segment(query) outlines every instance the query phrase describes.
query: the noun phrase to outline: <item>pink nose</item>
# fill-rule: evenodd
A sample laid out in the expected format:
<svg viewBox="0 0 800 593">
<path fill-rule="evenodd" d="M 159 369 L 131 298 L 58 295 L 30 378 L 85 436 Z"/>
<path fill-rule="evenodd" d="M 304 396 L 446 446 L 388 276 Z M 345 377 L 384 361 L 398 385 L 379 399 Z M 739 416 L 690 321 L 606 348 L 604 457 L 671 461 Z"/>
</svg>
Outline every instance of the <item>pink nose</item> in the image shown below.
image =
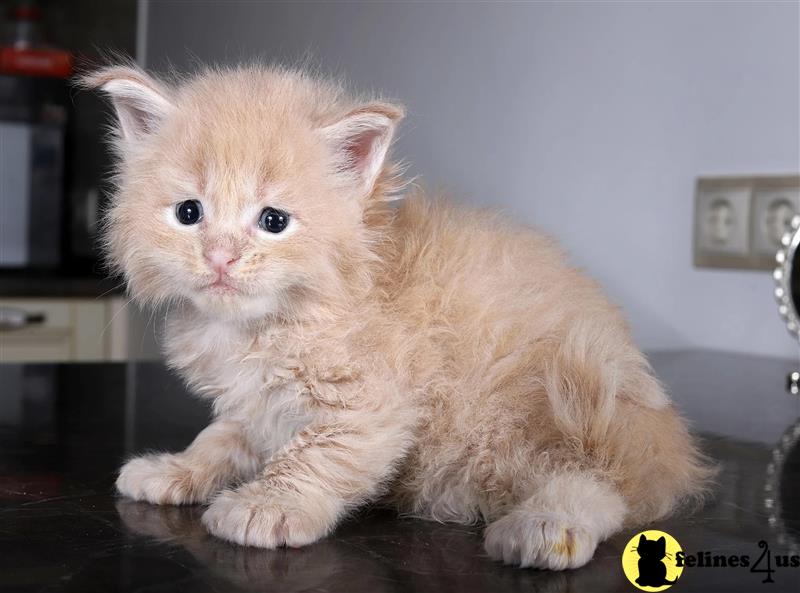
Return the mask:
<svg viewBox="0 0 800 593">
<path fill-rule="evenodd" d="M 227 272 L 231 265 L 235 263 L 239 259 L 239 255 L 227 248 L 219 247 L 215 247 L 204 252 L 204 256 L 207 261 L 214 270 L 220 273 Z"/>
</svg>

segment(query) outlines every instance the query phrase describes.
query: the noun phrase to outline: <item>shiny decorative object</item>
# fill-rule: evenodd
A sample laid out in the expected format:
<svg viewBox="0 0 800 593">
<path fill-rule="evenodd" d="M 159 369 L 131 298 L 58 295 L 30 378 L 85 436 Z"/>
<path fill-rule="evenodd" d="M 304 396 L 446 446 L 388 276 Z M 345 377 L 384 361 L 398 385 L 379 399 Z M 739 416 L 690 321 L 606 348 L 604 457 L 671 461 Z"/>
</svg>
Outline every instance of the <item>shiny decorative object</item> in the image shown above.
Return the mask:
<svg viewBox="0 0 800 593">
<path fill-rule="evenodd" d="M 787 390 L 792 394 L 797 395 L 800 391 L 800 372 L 794 371 L 787 376 Z"/>
<path fill-rule="evenodd" d="M 790 230 L 784 234 L 781 240 L 781 246 L 775 257 L 777 265 L 773 273 L 775 284 L 774 294 L 778 304 L 779 313 L 784 320 L 789 333 L 796 339 L 800 341 L 800 276 L 800 261 L 796 261 L 800 242 L 800 215 L 792 218 Z M 794 371 L 787 376 L 787 390 L 794 395 L 800 394 L 800 372 Z"/>
<path fill-rule="evenodd" d="M 790 554 L 800 554 L 800 501 L 795 495 L 798 477 L 797 471 L 800 466 L 800 418 L 788 427 L 771 452 L 771 460 L 766 467 L 766 481 L 764 489 L 763 508 L 767 518 L 767 522 L 777 535 L 777 543 L 788 548 Z"/>
<path fill-rule="evenodd" d="M 784 234 L 781 240 L 781 246 L 776 255 L 777 266 L 773 273 L 775 284 L 774 294 L 778 304 L 779 313 L 784 320 L 788 330 L 793 337 L 800 340 L 800 316 L 798 312 L 800 308 L 800 262 L 795 266 L 795 260 L 800 239 L 800 216 L 794 216 L 791 222 L 791 230 Z"/>
</svg>

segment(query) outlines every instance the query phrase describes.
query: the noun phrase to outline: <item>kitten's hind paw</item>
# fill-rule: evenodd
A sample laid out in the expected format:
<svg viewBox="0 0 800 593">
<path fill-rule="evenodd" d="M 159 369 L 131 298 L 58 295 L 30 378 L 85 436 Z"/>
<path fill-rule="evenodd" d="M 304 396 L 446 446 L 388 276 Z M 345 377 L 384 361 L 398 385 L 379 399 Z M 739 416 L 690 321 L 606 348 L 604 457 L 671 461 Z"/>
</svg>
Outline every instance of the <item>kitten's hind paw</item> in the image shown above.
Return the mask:
<svg viewBox="0 0 800 593">
<path fill-rule="evenodd" d="M 577 568 L 587 563 L 593 556 L 599 540 L 586 528 L 573 524 L 564 517 L 551 513 L 531 513 L 520 511 L 513 511 L 488 526 L 485 533 L 485 549 L 492 558 L 515 566 L 557 570 Z"/>
</svg>

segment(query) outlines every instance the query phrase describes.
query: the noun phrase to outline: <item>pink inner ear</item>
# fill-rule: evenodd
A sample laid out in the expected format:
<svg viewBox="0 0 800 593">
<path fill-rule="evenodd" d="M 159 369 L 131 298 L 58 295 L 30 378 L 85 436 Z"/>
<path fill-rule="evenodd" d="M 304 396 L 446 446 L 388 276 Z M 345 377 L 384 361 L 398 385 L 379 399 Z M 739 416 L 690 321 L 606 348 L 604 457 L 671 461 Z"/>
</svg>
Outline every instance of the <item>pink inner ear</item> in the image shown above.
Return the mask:
<svg viewBox="0 0 800 593">
<path fill-rule="evenodd" d="M 119 114 L 120 119 L 125 118 L 127 123 L 134 134 L 138 136 L 144 136 L 154 131 L 158 126 L 158 117 L 142 109 L 137 108 L 135 105 L 131 105 L 126 111 L 121 111 Z"/>
<path fill-rule="evenodd" d="M 371 159 L 375 141 L 380 135 L 380 131 L 376 130 L 365 130 L 360 133 L 350 138 L 345 147 L 351 166 L 359 172 L 364 172 L 369 165 Z"/>
</svg>

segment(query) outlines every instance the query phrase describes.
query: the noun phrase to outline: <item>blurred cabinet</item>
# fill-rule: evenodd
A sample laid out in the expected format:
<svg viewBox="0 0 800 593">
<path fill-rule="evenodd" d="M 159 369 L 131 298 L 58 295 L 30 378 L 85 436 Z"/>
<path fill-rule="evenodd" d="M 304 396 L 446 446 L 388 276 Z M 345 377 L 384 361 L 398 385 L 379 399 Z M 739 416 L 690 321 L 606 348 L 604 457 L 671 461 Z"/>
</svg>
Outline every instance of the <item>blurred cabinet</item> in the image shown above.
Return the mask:
<svg viewBox="0 0 800 593">
<path fill-rule="evenodd" d="M 14 328 L 0 327 L 0 362 L 56 362 L 79 361 L 107 361 L 124 360 L 128 358 L 129 315 L 123 311 L 126 301 L 121 297 L 101 298 L 26 298 L 22 299 L 0 298 L 0 308 L 20 312 L 32 320 Z"/>
</svg>

